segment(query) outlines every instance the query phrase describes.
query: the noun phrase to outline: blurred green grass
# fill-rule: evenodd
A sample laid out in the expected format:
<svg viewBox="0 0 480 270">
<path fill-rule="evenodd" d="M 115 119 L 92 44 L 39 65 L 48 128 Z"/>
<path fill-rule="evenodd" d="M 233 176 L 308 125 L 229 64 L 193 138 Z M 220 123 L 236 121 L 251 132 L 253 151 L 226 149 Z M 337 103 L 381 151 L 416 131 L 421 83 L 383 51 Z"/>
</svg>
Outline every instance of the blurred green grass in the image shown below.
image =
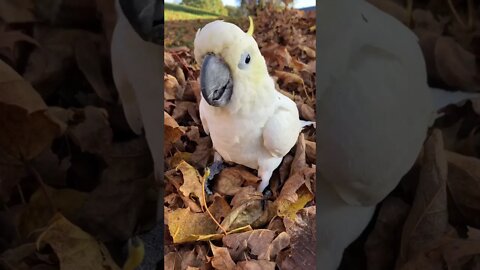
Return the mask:
<svg viewBox="0 0 480 270">
<path fill-rule="evenodd" d="M 221 15 L 217 14 L 197 8 L 169 3 L 165 3 L 165 20 L 168 21 L 186 20 L 203 19 L 213 19 L 221 17 Z"/>
</svg>

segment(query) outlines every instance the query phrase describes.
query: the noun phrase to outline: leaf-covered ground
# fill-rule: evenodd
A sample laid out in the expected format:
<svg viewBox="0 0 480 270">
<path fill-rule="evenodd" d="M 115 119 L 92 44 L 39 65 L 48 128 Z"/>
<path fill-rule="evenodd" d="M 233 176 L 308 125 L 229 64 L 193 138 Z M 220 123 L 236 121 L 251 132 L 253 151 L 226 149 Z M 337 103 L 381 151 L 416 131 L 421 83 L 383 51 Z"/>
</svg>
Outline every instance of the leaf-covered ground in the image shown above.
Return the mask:
<svg viewBox="0 0 480 270">
<path fill-rule="evenodd" d="M 0 0 L 0 251 L 0 269 L 120 269 L 126 257 L 125 243 L 128 238 L 151 229 L 155 223 L 157 192 L 152 174 L 153 168 L 150 154 L 144 137 L 132 134 L 124 118 L 112 80 L 109 51 L 111 34 L 115 20 L 113 0 L 90 1 L 20 1 Z"/>
<path fill-rule="evenodd" d="M 205 168 L 211 165 L 214 155 L 210 138 L 205 133 L 198 116 L 199 86 L 199 67 L 194 60 L 192 46 L 196 31 L 210 21 L 204 20 L 191 21 L 166 21 L 165 77 L 165 161 L 165 223 L 168 227 L 165 240 L 165 269 L 186 269 L 188 265 L 194 269 L 273 269 L 277 266 L 283 269 L 314 269 L 315 265 L 315 129 L 307 128 L 299 137 L 297 144 L 285 158 L 271 180 L 272 196 L 266 201 L 256 188 L 260 181 L 256 171 L 239 165 L 231 164 L 215 176 L 211 189 L 214 194 L 206 195 L 203 188 Z M 315 122 L 315 14 L 293 10 L 259 12 L 254 19 L 255 29 L 254 36 L 267 63 L 269 71 L 276 82 L 276 88 L 296 102 L 302 119 Z M 246 31 L 248 27 L 248 18 L 231 20 Z"/>
</svg>

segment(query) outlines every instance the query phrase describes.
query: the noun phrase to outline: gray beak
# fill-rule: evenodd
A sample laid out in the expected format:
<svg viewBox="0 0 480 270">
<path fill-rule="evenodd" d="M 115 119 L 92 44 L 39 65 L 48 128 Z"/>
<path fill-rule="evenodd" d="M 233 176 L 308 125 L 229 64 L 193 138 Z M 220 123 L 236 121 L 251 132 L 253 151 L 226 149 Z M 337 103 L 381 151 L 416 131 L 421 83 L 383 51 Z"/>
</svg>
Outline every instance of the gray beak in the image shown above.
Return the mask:
<svg viewBox="0 0 480 270">
<path fill-rule="evenodd" d="M 203 61 L 200 78 L 201 90 L 203 96 L 209 105 L 219 107 L 226 106 L 229 102 L 233 92 L 233 80 L 228 65 L 224 61 L 224 60 L 212 54 L 207 54 Z"/>
</svg>

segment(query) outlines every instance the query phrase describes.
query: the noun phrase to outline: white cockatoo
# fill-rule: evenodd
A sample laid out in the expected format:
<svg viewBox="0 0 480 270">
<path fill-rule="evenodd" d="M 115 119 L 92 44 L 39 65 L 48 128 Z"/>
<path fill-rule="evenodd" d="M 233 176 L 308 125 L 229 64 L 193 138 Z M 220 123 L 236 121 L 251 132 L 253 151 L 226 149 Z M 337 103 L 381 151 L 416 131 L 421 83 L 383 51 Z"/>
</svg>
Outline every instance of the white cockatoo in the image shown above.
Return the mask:
<svg viewBox="0 0 480 270">
<path fill-rule="evenodd" d="M 139 135 L 145 129 L 145 135 L 153 160 L 156 180 L 160 180 L 163 172 L 163 119 L 164 115 L 163 108 L 163 74 L 161 73 L 163 62 L 163 14 L 162 1 L 154 0 L 141 0 L 137 1 L 125 0 L 116 0 L 115 6 L 117 19 L 112 37 L 111 50 L 111 57 L 113 78 L 120 97 L 127 122 L 133 131 Z"/>
<path fill-rule="evenodd" d="M 319 26 L 317 30 L 318 57 L 319 69 L 317 73 L 317 122 L 319 126 L 317 134 L 317 167 L 319 171 L 317 189 L 318 237 L 317 244 L 321 270 L 333 270 L 338 268 L 345 248 L 360 235 L 373 216 L 376 205 L 396 187 L 402 177 L 413 165 L 420 151 L 427 134 L 427 130 L 437 115 L 435 109 L 471 96 L 462 94 L 452 94 L 428 87 L 426 66 L 416 35 L 400 22 L 363 0 L 323 0 L 317 2 Z"/>
<path fill-rule="evenodd" d="M 194 53 L 196 61 L 201 67 L 201 100 L 199 106 L 200 117 L 204 129 L 211 137 L 215 151 L 225 160 L 246 166 L 250 168 L 257 169 L 261 182 L 258 187 L 258 191 L 263 191 L 268 185 L 273 172 L 280 164 L 283 158 L 295 144 L 303 126 L 309 123 L 299 120 L 299 114 L 296 104 L 290 99 L 276 90 L 273 79 L 269 76 L 266 63 L 252 35 L 253 31 L 253 23 L 250 17 L 250 29 L 245 33 L 236 25 L 219 20 L 209 23 L 202 28 L 198 30 L 194 42 Z"/>
</svg>

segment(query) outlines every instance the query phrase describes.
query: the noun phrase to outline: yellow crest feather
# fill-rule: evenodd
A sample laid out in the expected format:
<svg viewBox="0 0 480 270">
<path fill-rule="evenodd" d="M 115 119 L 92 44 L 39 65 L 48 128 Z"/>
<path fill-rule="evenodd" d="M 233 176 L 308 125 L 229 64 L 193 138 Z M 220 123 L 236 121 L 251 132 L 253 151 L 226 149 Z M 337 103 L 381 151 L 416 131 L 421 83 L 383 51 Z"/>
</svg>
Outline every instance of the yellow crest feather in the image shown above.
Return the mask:
<svg viewBox="0 0 480 270">
<path fill-rule="evenodd" d="M 248 16 L 249 20 L 249 28 L 247 32 L 248 35 L 252 36 L 254 31 L 254 24 L 251 16 Z"/>
</svg>

